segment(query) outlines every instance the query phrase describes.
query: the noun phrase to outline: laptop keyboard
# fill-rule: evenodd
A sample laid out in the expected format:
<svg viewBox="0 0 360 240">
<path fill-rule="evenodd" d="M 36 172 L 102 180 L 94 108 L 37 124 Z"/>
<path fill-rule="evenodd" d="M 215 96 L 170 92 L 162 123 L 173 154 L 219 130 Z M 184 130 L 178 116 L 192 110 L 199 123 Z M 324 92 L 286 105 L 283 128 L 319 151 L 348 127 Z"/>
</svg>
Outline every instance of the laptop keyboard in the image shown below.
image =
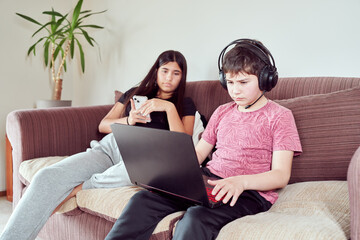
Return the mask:
<svg viewBox="0 0 360 240">
<path fill-rule="evenodd" d="M 215 199 L 216 195 L 212 195 L 211 193 L 213 189 L 212 187 L 206 187 L 206 189 L 209 201 L 216 203 L 223 200 L 224 197 L 223 197 L 218 201 Z"/>
</svg>

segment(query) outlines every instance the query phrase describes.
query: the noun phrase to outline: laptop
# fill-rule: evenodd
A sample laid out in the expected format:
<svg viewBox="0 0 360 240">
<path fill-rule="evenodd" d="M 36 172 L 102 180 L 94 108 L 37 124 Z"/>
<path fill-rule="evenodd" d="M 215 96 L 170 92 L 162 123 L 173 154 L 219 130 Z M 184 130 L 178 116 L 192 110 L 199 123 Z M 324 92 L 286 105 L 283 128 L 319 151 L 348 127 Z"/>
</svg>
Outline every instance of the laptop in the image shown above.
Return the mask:
<svg viewBox="0 0 360 240">
<path fill-rule="evenodd" d="M 216 201 L 214 197 L 210 194 L 213 187 L 207 183 L 208 177 L 203 175 L 199 165 L 191 136 L 187 134 L 165 130 L 118 124 L 111 124 L 111 128 L 122 157 L 132 183 L 148 190 L 162 194 L 193 205 L 202 205 L 211 208 L 217 207 L 223 204 L 222 201 Z"/>
</svg>

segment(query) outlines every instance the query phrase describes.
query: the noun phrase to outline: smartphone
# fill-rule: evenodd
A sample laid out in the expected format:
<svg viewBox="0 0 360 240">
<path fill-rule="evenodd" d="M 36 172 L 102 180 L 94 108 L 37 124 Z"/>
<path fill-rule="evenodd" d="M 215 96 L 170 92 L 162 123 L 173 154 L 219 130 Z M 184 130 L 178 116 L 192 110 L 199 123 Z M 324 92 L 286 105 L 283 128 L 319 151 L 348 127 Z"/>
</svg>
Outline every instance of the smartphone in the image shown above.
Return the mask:
<svg viewBox="0 0 360 240">
<path fill-rule="evenodd" d="M 147 96 L 144 96 L 134 95 L 133 98 L 135 106 L 135 108 L 136 110 L 140 108 L 141 108 L 142 105 L 148 100 Z M 150 116 L 148 113 L 147 117 L 150 118 Z M 147 122 L 149 122 L 152 120 L 147 120 Z"/>
</svg>

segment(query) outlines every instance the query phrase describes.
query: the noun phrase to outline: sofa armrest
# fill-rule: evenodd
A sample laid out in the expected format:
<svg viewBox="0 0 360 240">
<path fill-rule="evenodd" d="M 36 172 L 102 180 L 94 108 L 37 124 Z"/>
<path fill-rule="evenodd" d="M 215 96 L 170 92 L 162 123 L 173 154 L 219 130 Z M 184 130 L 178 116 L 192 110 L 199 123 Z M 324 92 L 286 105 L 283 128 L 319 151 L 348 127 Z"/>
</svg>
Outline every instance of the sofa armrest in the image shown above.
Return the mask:
<svg viewBox="0 0 360 240">
<path fill-rule="evenodd" d="M 349 193 L 350 204 L 351 226 L 351 239 L 360 239 L 360 147 L 359 147 L 354 154 L 351 160 L 348 170 L 347 177 Z"/>
<path fill-rule="evenodd" d="M 67 107 L 44 109 L 17 110 L 8 114 L 6 122 L 6 129 L 7 135 L 12 147 L 13 167 L 13 198 L 15 207 L 21 196 L 21 193 L 24 187 L 19 180 L 18 173 L 19 167 L 22 161 L 35 158 L 50 156 L 60 156 L 71 155 L 86 150 L 91 140 L 95 139 L 98 140 L 105 136 L 98 131 L 98 126 L 101 120 L 107 113 L 111 109 L 112 105 L 104 105 L 102 106 L 76 107 Z"/>
</svg>

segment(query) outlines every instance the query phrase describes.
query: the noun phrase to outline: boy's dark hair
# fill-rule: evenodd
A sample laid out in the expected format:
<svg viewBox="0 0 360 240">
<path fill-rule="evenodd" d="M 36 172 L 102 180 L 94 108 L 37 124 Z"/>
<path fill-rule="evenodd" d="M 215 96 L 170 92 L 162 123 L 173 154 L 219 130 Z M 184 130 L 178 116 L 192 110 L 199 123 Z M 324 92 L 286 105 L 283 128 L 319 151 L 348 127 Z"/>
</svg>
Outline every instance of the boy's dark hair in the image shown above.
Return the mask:
<svg viewBox="0 0 360 240">
<path fill-rule="evenodd" d="M 271 91 L 271 89 L 277 85 L 278 75 L 274 60 L 269 50 L 260 42 L 256 40 L 248 39 L 239 39 L 232 42 L 224 48 L 220 54 L 218 62 L 220 83 L 226 90 L 227 88 L 226 73 L 235 74 L 242 72 L 255 75 L 258 77 L 259 85 L 260 90 L 265 91 Z M 227 48 L 235 43 L 235 47 L 225 54 Z"/>
<path fill-rule="evenodd" d="M 222 68 L 224 73 L 237 74 L 243 72 L 249 74 L 256 75 L 259 79 L 261 70 L 264 68 L 265 64 L 263 60 L 262 60 L 252 51 L 240 44 L 237 44 L 234 48 L 229 51 L 225 56 L 223 66 Z"/>
</svg>

